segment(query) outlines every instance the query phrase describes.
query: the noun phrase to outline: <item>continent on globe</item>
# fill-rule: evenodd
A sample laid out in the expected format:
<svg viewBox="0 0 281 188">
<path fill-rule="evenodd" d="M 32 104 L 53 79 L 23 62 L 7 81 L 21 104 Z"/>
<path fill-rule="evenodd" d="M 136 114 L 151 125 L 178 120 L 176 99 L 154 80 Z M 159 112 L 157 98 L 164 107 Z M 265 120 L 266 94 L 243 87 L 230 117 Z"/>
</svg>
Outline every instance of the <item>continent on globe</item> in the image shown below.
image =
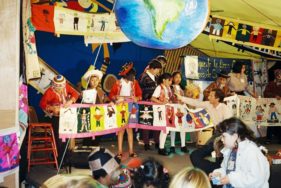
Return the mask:
<svg viewBox="0 0 281 188">
<path fill-rule="evenodd" d="M 182 11 L 185 9 L 185 2 L 181 0 L 172 0 L 174 1 L 168 0 L 160 0 L 162 1 L 156 0 L 143 0 L 146 7 L 150 13 L 153 25 L 153 29 L 158 39 L 162 39 L 162 35 L 166 28 L 167 24 L 177 20 Z"/>
</svg>

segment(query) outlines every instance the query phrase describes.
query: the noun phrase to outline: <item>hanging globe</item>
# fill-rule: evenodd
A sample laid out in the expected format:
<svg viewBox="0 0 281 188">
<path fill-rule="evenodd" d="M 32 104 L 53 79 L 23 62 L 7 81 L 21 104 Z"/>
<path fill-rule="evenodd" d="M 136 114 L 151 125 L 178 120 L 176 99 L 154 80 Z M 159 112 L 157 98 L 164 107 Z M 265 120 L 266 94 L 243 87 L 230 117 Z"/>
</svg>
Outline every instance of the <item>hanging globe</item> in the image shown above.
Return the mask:
<svg viewBox="0 0 281 188">
<path fill-rule="evenodd" d="M 208 0 L 116 0 L 115 7 L 115 12 L 119 26 L 126 36 L 133 42 L 140 46 L 158 49 L 173 49 L 185 46 L 195 39 L 202 31 L 206 25 L 209 14 L 209 5 Z"/>
</svg>

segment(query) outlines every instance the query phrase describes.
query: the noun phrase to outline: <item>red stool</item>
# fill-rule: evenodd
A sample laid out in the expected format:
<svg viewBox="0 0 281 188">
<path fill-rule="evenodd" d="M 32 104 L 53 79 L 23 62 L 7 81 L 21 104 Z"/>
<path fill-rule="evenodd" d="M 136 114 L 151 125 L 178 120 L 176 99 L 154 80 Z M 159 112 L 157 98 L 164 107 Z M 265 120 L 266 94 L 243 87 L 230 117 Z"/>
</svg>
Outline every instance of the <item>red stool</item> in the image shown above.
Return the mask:
<svg viewBox="0 0 281 188">
<path fill-rule="evenodd" d="M 30 123 L 29 125 L 28 138 L 28 149 L 27 153 L 28 165 L 28 173 L 30 170 L 30 166 L 34 165 L 45 164 L 55 164 L 55 165 L 58 170 L 58 164 L 57 159 L 58 155 L 56 146 L 56 142 L 54 136 L 53 128 L 51 123 Z M 36 157 L 31 154 L 35 154 L 35 151 L 39 156 L 39 152 L 43 152 L 42 153 L 41 155 L 45 154 L 45 156 L 41 157 Z M 50 155 L 53 154 L 53 157 Z"/>
</svg>

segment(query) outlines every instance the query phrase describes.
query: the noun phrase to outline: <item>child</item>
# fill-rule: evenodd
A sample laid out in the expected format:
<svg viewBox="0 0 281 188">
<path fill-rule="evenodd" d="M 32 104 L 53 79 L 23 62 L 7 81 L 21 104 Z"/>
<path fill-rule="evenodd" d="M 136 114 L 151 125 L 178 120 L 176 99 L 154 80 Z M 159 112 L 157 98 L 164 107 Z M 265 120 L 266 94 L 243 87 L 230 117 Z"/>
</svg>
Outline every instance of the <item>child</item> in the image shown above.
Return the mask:
<svg viewBox="0 0 281 188">
<path fill-rule="evenodd" d="M 142 165 L 138 168 L 136 170 L 132 175 L 132 177 L 134 184 L 133 188 L 168 188 L 170 178 L 167 170 L 157 161 L 153 159 L 149 159 L 145 161 L 144 161 Z"/>
<path fill-rule="evenodd" d="M 222 141 L 224 145 L 224 149 L 220 152 L 223 153 L 224 159 L 221 165 L 221 168 L 215 170 L 210 174 L 210 178 L 214 179 L 225 188 L 230 188 L 234 187 L 247 188 L 251 187 L 260 188 L 264 188 L 269 187 L 268 181 L 270 173 L 269 170 L 269 164 L 266 158 L 261 151 L 253 141 L 253 133 L 240 119 L 236 118 L 231 118 L 225 120 L 219 124 L 218 129 L 222 134 Z"/>
<path fill-rule="evenodd" d="M 84 103 L 101 104 L 108 102 L 109 102 L 109 98 L 108 98 L 103 90 L 99 87 L 98 87 L 101 80 L 103 76 L 103 74 L 101 71 L 97 70 L 91 70 L 87 72 L 84 74 L 83 79 L 87 81 L 87 89 L 83 91 L 83 98 L 82 102 Z"/>
<path fill-rule="evenodd" d="M 172 83 L 171 78 L 172 77 L 169 73 L 165 73 L 160 76 L 158 81 L 159 83 L 159 84 L 156 88 L 152 96 L 151 101 L 160 104 L 167 104 L 172 96 L 172 92 L 170 88 Z M 168 155 L 168 152 L 166 152 L 164 147 L 167 135 L 167 133 L 164 133 L 162 130 L 159 137 L 159 148 L 158 153 L 161 155 Z"/>
<path fill-rule="evenodd" d="M 197 168 L 189 167 L 187 167 L 182 170 L 174 176 L 169 187 L 170 188 L 181 188 L 185 187 L 192 188 L 211 188 L 211 185 L 207 175 L 201 170 Z"/>
<path fill-rule="evenodd" d="M 173 93 L 178 93 L 182 96 L 184 96 L 184 92 L 181 88 L 180 85 L 182 78 L 181 73 L 179 72 L 174 72 L 172 75 L 173 80 L 173 84 L 171 88 L 172 88 Z M 182 131 L 180 132 L 181 144 L 181 151 L 185 153 L 189 152 L 188 151 L 185 145 L 185 143 L 186 133 Z M 176 133 L 175 131 L 171 131 L 171 146 L 170 151 L 171 153 L 175 153 L 175 137 Z M 176 114 L 178 117 L 180 121 L 181 119 L 183 114 L 184 113 L 180 112 L 180 108 Z M 172 100 L 173 103 L 180 103 L 175 95 L 173 95 Z"/>
<path fill-rule="evenodd" d="M 118 102 L 122 102 L 126 100 L 130 99 L 136 102 L 142 99 L 142 91 L 140 87 L 138 82 L 135 79 L 136 72 L 134 68 L 133 67 L 133 63 L 131 62 L 126 64 L 125 64 L 119 74 L 122 78 L 115 83 L 112 88 L 110 92 L 109 97 L 112 101 Z M 132 128 L 126 128 L 126 131 L 128 135 L 129 152 L 129 156 L 132 157 L 137 157 L 137 155 L 133 150 L 133 133 Z M 125 130 L 122 130 L 118 132 L 118 152 L 117 156 L 121 161 L 122 155 L 122 151 L 123 139 Z"/>
</svg>

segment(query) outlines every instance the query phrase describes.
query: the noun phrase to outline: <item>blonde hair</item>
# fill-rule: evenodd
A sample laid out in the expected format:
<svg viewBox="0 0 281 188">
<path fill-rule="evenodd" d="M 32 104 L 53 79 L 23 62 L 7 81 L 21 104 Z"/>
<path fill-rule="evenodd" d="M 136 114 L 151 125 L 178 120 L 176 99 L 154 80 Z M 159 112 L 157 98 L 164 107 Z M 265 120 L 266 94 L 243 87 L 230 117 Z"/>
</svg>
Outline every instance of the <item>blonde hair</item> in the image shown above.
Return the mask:
<svg viewBox="0 0 281 188">
<path fill-rule="evenodd" d="M 180 187 L 189 188 L 211 188 L 211 185 L 209 180 L 206 174 L 201 170 L 197 168 L 190 167 L 186 167 L 188 168 L 185 168 L 176 174 L 173 178 L 170 184 L 169 188 L 182 188 Z"/>
</svg>

